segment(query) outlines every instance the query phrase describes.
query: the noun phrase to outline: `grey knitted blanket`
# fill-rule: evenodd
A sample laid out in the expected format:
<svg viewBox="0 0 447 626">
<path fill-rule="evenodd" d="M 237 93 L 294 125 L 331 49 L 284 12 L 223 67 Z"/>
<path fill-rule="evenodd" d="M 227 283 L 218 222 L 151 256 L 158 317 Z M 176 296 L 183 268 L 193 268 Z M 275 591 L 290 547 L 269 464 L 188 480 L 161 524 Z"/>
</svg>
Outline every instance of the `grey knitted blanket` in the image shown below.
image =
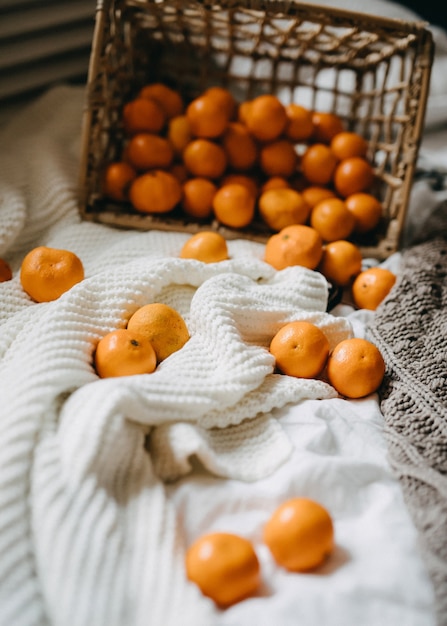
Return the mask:
<svg viewBox="0 0 447 626">
<path fill-rule="evenodd" d="M 391 464 L 400 481 L 408 509 L 419 532 L 421 551 L 434 586 L 437 614 L 439 626 L 447 626 L 447 205 L 440 206 L 431 223 L 419 239 L 424 239 L 432 232 L 428 239 L 402 252 L 402 272 L 391 294 L 379 308 L 368 330 L 369 336 L 381 350 L 387 365 L 387 374 L 381 391 L 381 407 L 385 421 L 385 435 Z"/>
</svg>

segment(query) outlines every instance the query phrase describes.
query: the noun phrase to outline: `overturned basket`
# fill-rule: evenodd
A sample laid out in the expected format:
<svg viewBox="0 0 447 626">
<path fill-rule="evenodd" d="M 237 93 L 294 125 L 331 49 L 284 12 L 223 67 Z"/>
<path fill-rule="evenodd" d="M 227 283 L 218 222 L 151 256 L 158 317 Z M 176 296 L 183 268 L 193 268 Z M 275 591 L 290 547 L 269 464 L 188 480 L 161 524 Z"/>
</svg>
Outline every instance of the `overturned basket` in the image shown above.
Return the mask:
<svg viewBox="0 0 447 626">
<path fill-rule="evenodd" d="M 105 165 L 117 158 L 124 138 L 120 118 L 123 103 L 135 96 L 141 86 L 151 82 L 164 82 L 180 90 L 186 102 L 211 85 L 221 85 L 230 89 L 237 100 L 242 101 L 263 93 L 277 94 L 284 103 L 296 102 L 313 110 L 334 112 L 343 119 L 346 129 L 361 133 L 368 141 L 368 158 L 374 167 L 378 183 L 377 194 L 383 205 L 382 222 L 373 239 L 359 243 L 364 255 L 383 259 L 398 249 L 422 134 L 434 48 L 431 34 L 422 22 L 407 22 L 283 0 L 221 0 L 217 2 L 202 0 L 99 0 L 89 73 L 83 131 L 81 167 L 81 214 L 84 219 L 122 227 L 195 232 L 202 228 L 222 230 L 228 237 L 242 237 L 264 241 L 269 234 L 264 226 L 255 224 L 241 231 L 224 229 L 217 224 L 195 223 L 175 214 L 160 216 L 138 214 L 130 205 L 116 205 L 102 195 L 101 182 Z"/>
</svg>

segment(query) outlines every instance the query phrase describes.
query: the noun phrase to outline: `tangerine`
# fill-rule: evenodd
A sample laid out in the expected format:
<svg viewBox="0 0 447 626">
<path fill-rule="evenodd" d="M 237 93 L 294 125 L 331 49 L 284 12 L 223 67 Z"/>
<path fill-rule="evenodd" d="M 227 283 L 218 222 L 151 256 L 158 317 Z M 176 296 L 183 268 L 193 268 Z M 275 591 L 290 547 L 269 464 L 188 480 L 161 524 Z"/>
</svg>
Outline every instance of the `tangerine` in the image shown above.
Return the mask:
<svg viewBox="0 0 447 626">
<path fill-rule="evenodd" d="M 173 161 L 174 155 L 173 149 L 169 141 L 165 138 L 155 134 L 147 133 L 138 133 L 133 136 L 127 144 L 126 153 L 126 158 L 135 169 L 143 171 L 160 168 L 162 169 L 169 168 Z"/>
<path fill-rule="evenodd" d="M 396 275 L 389 270 L 379 267 L 372 267 L 358 274 L 352 286 L 352 294 L 355 305 L 359 308 L 370 310 L 376 310 L 385 298 L 390 292 L 396 281 Z"/>
<path fill-rule="evenodd" d="M 108 164 L 105 170 L 103 184 L 104 194 L 109 198 L 116 201 L 121 202 L 128 200 L 128 194 L 131 183 L 136 178 L 137 174 L 136 170 L 129 163 L 122 161 L 114 162 Z"/>
<path fill-rule="evenodd" d="M 284 325 L 275 335 L 270 344 L 269 351 L 275 357 L 276 367 L 284 374 L 301 378 L 317 378 L 323 370 L 329 354 L 330 347 L 328 339 L 319 327 L 307 321 L 293 321 Z"/>
<path fill-rule="evenodd" d="M 204 93 L 207 97 L 210 97 L 216 100 L 224 109 L 227 113 L 228 119 L 231 120 L 234 118 L 237 107 L 237 103 L 230 90 L 224 87 L 220 86 L 211 86 L 206 89 Z"/>
<path fill-rule="evenodd" d="M 244 121 L 251 134 L 257 139 L 264 142 L 272 141 L 278 138 L 284 130 L 288 121 L 286 110 L 284 106 L 278 98 L 272 94 L 266 94 L 255 97 L 243 111 Z"/>
<path fill-rule="evenodd" d="M 141 374 L 152 373 L 156 367 L 156 357 L 155 352 L 149 340 L 143 336 L 125 329 L 118 329 L 110 332 L 100 339 L 96 347 L 94 354 L 94 365 L 97 375 L 101 378 L 136 375 Z"/>
<path fill-rule="evenodd" d="M 327 243 L 324 249 L 323 256 L 318 269 L 326 278 L 329 282 L 339 286 L 346 286 L 350 284 L 361 271 L 362 265 L 362 253 L 358 246 L 351 242 L 344 240 L 338 240 Z"/>
<path fill-rule="evenodd" d="M 183 162 L 190 173 L 194 176 L 213 179 L 220 178 L 224 173 L 227 166 L 227 157 L 223 147 L 208 139 L 194 139 L 187 145 L 183 152 Z"/>
<path fill-rule="evenodd" d="M 312 120 L 314 127 L 314 132 L 311 138 L 316 142 L 321 142 L 326 144 L 330 143 L 334 136 L 343 131 L 344 131 L 344 123 L 340 116 L 334 113 L 318 111 L 314 111 L 312 114 Z"/>
<path fill-rule="evenodd" d="M 335 188 L 339 195 L 345 198 L 353 194 L 366 191 L 371 188 L 375 177 L 372 165 L 363 157 L 353 156 L 340 161 L 335 170 L 333 177 L 333 181 Z"/>
<path fill-rule="evenodd" d="M 302 190 L 302 194 L 305 201 L 311 209 L 317 204 L 321 201 L 330 198 L 336 197 L 335 193 L 331 189 L 321 186 L 307 186 Z"/>
<path fill-rule="evenodd" d="M 204 595 L 210 598 L 218 605 L 222 607 L 227 607 L 240 601 L 254 593 L 260 584 L 260 565 L 254 549 L 252 543 L 247 539 L 231 533 L 215 532 L 200 537 L 187 549 L 185 562 L 187 577 L 198 586 Z"/>
<path fill-rule="evenodd" d="M 292 572 L 305 572 L 314 569 L 322 564 L 332 552 L 334 548 L 334 530 L 332 518 L 326 508 L 316 501 L 306 498 L 290 498 L 279 506 L 264 526 L 263 537 L 277 564 Z"/>
<path fill-rule="evenodd" d="M 346 208 L 354 215 L 355 220 L 354 231 L 358 233 L 367 233 L 374 229 L 379 224 L 383 211 L 382 203 L 373 195 L 365 192 L 360 192 L 347 196 L 345 199 Z"/>
<path fill-rule="evenodd" d="M 189 339 L 189 332 L 186 324 L 182 316 L 173 308 L 163 303 L 154 302 L 144 305 L 135 311 L 128 321 L 127 326 L 128 330 L 144 336 L 151 343 L 157 358 L 157 363 L 163 362 L 166 358 L 183 347 Z"/>
<path fill-rule="evenodd" d="M 302 106 L 295 103 L 286 105 L 287 123 L 285 130 L 286 137 L 294 142 L 305 142 L 311 137 L 314 131 L 314 124 L 312 120 L 313 115 L 312 111 Z"/>
<path fill-rule="evenodd" d="M 171 145 L 176 156 L 181 157 L 186 146 L 191 142 L 193 137 L 189 121 L 186 115 L 179 115 L 169 119 L 167 130 L 167 138 Z"/>
<path fill-rule="evenodd" d="M 210 180 L 205 178 L 195 177 L 184 182 L 183 187 L 182 207 L 184 212 L 188 215 L 196 218 L 203 219 L 209 217 L 213 211 L 213 198 L 217 191 L 217 186 Z"/>
<path fill-rule="evenodd" d="M 255 199 L 258 195 L 258 185 L 255 177 L 251 176 L 247 174 L 235 173 L 229 173 L 224 176 L 221 180 L 221 186 L 235 183 L 244 185 L 253 196 Z"/>
<path fill-rule="evenodd" d="M 325 186 L 331 182 L 337 166 L 337 160 L 330 147 L 322 143 L 316 143 L 307 147 L 301 158 L 301 171 L 309 183 L 320 186 Z"/>
<path fill-rule="evenodd" d="M 45 302 L 54 301 L 84 279 L 84 270 L 82 262 L 78 256 L 71 251 L 44 246 L 38 246 L 27 253 L 22 262 L 20 272 L 20 282 L 25 292 L 36 302 Z"/>
<path fill-rule="evenodd" d="M 366 157 L 368 148 L 368 144 L 364 137 L 355 132 L 343 131 L 333 137 L 330 143 L 331 150 L 340 161 L 351 157 Z"/>
<path fill-rule="evenodd" d="M 125 132 L 130 135 L 142 132 L 155 133 L 159 133 L 164 127 L 166 120 L 166 115 L 162 107 L 154 100 L 147 98 L 139 97 L 124 104 L 122 115 L 122 121 Z"/>
<path fill-rule="evenodd" d="M 184 104 L 183 99 L 179 91 L 163 83 L 158 82 L 143 86 L 138 95 L 142 98 L 147 98 L 156 101 L 164 111 L 167 121 L 182 114 L 184 109 Z"/>
<path fill-rule="evenodd" d="M 129 198 L 134 208 L 138 211 L 151 214 L 162 213 L 166 213 L 172 210 L 180 201 L 182 197 L 182 186 L 178 179 L 171 173 L 160 170 L 152 170 L 137 177 L 132 183 L 129 192 Z"/>
<path fill-rule="evenodd" d="M 310 212 L 310 208 L 305 202 L 301 193 L 290 188 L 269 189 L 261 194 L 258 201 L 258 207 L 259 213 L 264 222 L 272 229 L 278 231 L 287 226 L 294 224 L 304 224 L 306 221 Z"/>
<path fill-rule="evenodd" d="M 278 140 L 270 142 L 262 146 L 260 150 L 259 163 L 262 171 L 268 176 L 281 176 L 287 178 L 293 175 L 297 169 L 298 161 L 298 157 L 293 144 L 289 139 L 279 139 Z"/>
<path fill-rule="evenodd" d="M 330 198 L 320 201 L 311 211 L 310 216 L 310 224 L 320 235 L 325 242 L 329 242 L 348 238 L 353 231 L 355 222 L 354 217 L 347 208 L 344 201 L 339 198 Z"/>
<path fill-rule="evenodd" d="M 217 138 L 223 134 L 229 122 L 229 115 L 227 110 L 218 99 L 205 95 L 201 95 L 190 102 L 186 109 L 186 115 L 193 135 L 197 137 L 209 139 Z"/>
<path fill-rule="evenodd" d="M 219 233 L 212 231 L 202 231 L 197 233 L 188 239 L 183 246 L 180 253 L 180 258 L 191 259 L 195 259 L 207 263 L 214 263 L 229 259 L 226 239 Z"/>
<path fill-rule="evenodd" d="M 237 121 L 238 121 L 246 125 L 250 108 L 251 106 L 251 100 L 246 100 L 239 103 L 237 109 Z"/>
<path fill-rule="evenodd" d="M 385 373 L 385 362 L 378 348 L 368 340 L 361 338 L 350 338 L 339 342 L 329 356 L 327 364 L 327 374 L 329 382 L 339 394 L 351 399 L 356 399 L 364 397 L 376 391 L 381 384 Z"/>
<path fill-rule="evenodd" d="M 281 270 L 289 266 L 299 265 L 313 270 L 317 267 L 321 259 L 323 252 L 323 246 L 321 238 L 318 232 L 314 229 L 306 225 L 297 225 L 287 226 L 277 233 L 269 237 L 265 245 L 264 260 L 278 270 Z"/>
<path fill-rule="evenodd" d="M 220 186 L 213 199 L 213 208 L 215 217 L 220 223 L 233 228 L 241 228 L 250 224 L 254 217 L 255 213 L 255 198 L 251 192 L 245 185 L 238 183 L 231 183 Z"/>
<path fill-rule="evenodd" d="M 229 166 L 236 170 L 241 171 L 248 170 L 253 167 L 257 160 L 258 154 L 258 149 L 255 141 L 245 126 L 239 122 L 230 122 L 227 127 L 222 137 L 222 145 L 226 153 Z"/>
</svg>

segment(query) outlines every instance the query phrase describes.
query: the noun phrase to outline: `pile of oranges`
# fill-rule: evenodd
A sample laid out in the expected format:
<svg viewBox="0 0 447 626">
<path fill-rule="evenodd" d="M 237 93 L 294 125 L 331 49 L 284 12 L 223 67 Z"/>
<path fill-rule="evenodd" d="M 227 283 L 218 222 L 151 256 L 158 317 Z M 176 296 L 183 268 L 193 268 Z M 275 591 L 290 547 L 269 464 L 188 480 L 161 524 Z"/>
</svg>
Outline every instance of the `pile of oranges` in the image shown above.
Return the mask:
<svg viewBox="0 0 447 626">
<path fill-rule="evenodd" d="M 115 202 L 129 203 L 139 213 L 180 216 L 204 224 L 213 222 L 238 230 L 262 223 L 266 237 L 264 260 L 279 270 L 291 265 L 300 265 L 320 271 L 331 284 L 342 288 L 351 286 L 362 270 L 362 255 L 359 242 L 372 242 L 382 222 L 383 206 L 375 194 L 376 176 L 368 155 L 368 143 L 360 134 L 347 130 L 341 117 L 334 113 L 310 110 L 296 103 L 284 104 L 274 94 L 264 94 L 239 103 L 225 87 L 211 86 L 189 102 L 185 102 L 180 92 L 165 84 L 160 82 L 144 85 L 133 99 L 123 104 L 121 118 L 124 139 L 116 161 L 105 165 L 103 183 L 104 195 Z M 181 253 L 186 257 L 215 262 L 229 257 L 224 244 L 208 231 L 204 238 L 200 236 Z M 382 274 L 376 277 L 384 294 L 393 278 Z M 360 294 L 359 307 L 377 308 Z"/>
<path fill-rule="evenodd" d="M 346 130 L 343 120 L 334 113 L 313 111 L 295 103 L 285 105 L 274 94 L 264 94 L 238 103 L 228 89 L 215 86 L 207 89 L 187 104 L 178 91 L 162 83 L 144 85 L 134 99 L 124 103 L 121 114 L 124 139 L 118 160 L 105 166 L 103 181 L 104 194 L 115 202 L 130 202 L 134 209 L 142 213 L 165 214 L 176 210 L 188 218 L 201 221 L 215 221 L 229 228 L 242 229 L 257 221 L 264 224 L 267 232 L 277 232 L 290 225 L 305 224 L 316 230 L 325 243 L 375 231 L 382 217 L 382 205 L 372 192 L 375 181 L 374 169 L 367 157 L 368 144 L 360 134 Z"/>
</svg>

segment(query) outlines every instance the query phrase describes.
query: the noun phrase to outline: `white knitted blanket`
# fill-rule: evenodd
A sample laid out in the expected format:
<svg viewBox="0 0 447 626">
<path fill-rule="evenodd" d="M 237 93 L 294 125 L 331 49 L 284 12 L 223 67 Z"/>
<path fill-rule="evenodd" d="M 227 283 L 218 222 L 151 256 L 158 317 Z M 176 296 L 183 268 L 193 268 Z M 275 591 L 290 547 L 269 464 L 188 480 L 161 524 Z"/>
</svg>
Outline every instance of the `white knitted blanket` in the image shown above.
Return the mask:
<svg viewBox="0 0 447 626">
<path fill-rule="evenodd" d="M 189 473 L 191 455 L 195 455 L 209 472 L 250 482 L 268 475 L 289 457 L 291 443 L 274 415 L 275 409 L 304 400 L 335 397 L 334 389 L 322 381 L 306 381 L 274 374 L 268 343 L 278 328 L 289 319 L 306 319 L 323 327 L 332 345 L 351 334 L 349 321 L 326 314 L 327 284 L 320 274 L 299 267 L 276 272 L 261 260 L 262 245 L 241 241 L 229 242 L 231 260 L 211 265 L 177 258 L 187 234 L 122 231 L 80 221 L 76 204 L 82 90 L 62 87 L 52 90 L 17 117 L 2 134 L 0 205 L 0 254 L 13 264 L 14 280 L 0 284 L 0 608 L 0 624 L 7 626 L 55 625 L 60 626 L 127 626 L 180 624 L 209 625 L 208 604 L 197 602 L 197 590 L 185 581 L 181 529 L 166 498 L 162 482 Z M 97 340 L 111 329 L 122 327 L 137 308 L 155 300 L 174 306 L 185 318 L 192 337 L 183 349 L 162 363 L 154 374 L 116 379 L 98 379 L 92 366 L 92 354 Z M 55 302 L 35 304 L 20 289 L 19 270 L 24 253 L 38 244 L 70 249 L 82 258 L 87 278 Z"/>
</svg>

